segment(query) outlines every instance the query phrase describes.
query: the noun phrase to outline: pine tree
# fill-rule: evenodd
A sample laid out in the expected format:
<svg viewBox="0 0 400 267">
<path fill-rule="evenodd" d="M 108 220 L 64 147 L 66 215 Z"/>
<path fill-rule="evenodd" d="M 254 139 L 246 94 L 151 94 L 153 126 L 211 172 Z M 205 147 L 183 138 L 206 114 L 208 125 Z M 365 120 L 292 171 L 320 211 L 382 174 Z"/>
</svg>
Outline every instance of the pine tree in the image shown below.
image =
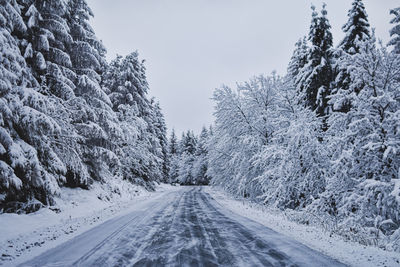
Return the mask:
<svg viewBox="0 0 400 267">
<path fill-rule="evenodd" d="M 394 47 L 394 52 L 398 54 L 400 54 L 400 7 L 399 7 L 391 10 L 390 13 L 395 17 L 389 22 L 394 25 L 392 29 L 390 31 L 390 35 L 392 38 L 388 44 Z"/>
<path fill-rule="evenodd" d="M 367 14 L 362 0 L 354 0 L 351 8 L 348 13 L 349 20 L 342 28 L 345 34 L 344 38 L 339 45 L 335 57 L 337 58 L 335 70 L 337 72 L 334 84 L 333 97 L 334 109 L 338 111 L 348 112 L 351 107 L 351 104 L 347 96 L 350 92 L 347 91 L 352 83 L 350 76 L 350 66 L 346 64 L 348 56 L 359 53 L 360 48 L 360 44 L 370 38 L 370 32 Z M 362 90 L 362 84 L 359 88 L 355 88 L 356 94 Z"/>
<path fill-rule="evenodd" d="M 6 199 L 15 195 L 17 191 L 21 190 L 23 185 L 22 177 L 17 176 L 15 168 L 18 168 L 27 159 L 19 159 L 19 165 L 11 153 L 11 149 L 16 145 L 12 134 L 16 132 L 13 128 L 13 118 L 14 114 L 10 108 L 10 103 L 13 99 L 12 92 L 17 85 L 23 75 L 23 59 L 19 52 L 17 44 L 11 33 L 14 30 L 24 31 L 26 29 L 25 25 L 22 21 L 18 7 L 14 5 L 11 1 L 3 1 L 0 6 L 0 91 L 1 95 L 0 102 L 0 173 L 0 192 L 3 196 L 1 203 Z"/>
<path fill-rule="evenodd" d="M 195 154 L 196 150 L 197 139 L 192 131 L 187 131 L 182 141 L 182 152 L 185 153 L 193 155 Z"/>
<path fill-rule="evenodd" d="M 169 149 L 168 149 L 170 161 L 169 177 L 169 181 L 172 183 L 178 182 L 177 181 L 179 174 L 179 161 L 180 157 L 179 150 L 179 143 L 174 129 L 172 129 L 172 130 L 169 141 Z"/>
<path fill-rule="evenodd" d="M 42 92 L 45 94 L 52 94 L 66 100 L 74 97 L 75 83 L 76 75 L 72 67 L 71 57 L 68 53 L 68 48 L 72 43 L 72 38 L 70 34 L 70 30 L 65 17 L 68 17 L 68 7 L 67 2 L 60 0 L 51 1 L 49 0 L 28 0 L 21 2 L 24 12 L 24 19 L 28 27 L 27 37 L 28 43 L 25 49 L 25 55 L 33 70 L 35 77 L 42 86 Z"/>
<path fill-rule="evenodd" d="M 20 49 L 24 52 L 24 56 L 29 67 L 40 88 L 40 92 L 49 99 L 55 108 L 47 110 L 49 116 L 55 120 L 61 129 L 63 138 L 58 138 L 57 142 L 53 142 L 52 147 L 57 155 L 62 159 L 67 168 L 66 183 L 69 186 L 79 186 L 86 187 L 89 176 L 87 168 L 82 160 L 82 146 L 77 143 L 82 143 L 82 137 L 78 135 L 77 131 L 73 125 L 73 121 L 79 120 L 84 112 L 76 112 L 87 110 L 87 104 L 76 98 L 75 94 L 77 79 L 77 75 L 72 65 L 69 49 L 73 41 L 67 19 L 70 15 L 68 7 L 68 2 L 62 1 L 46 1 L 28 0 L 19 2 L 23 9 L 23 17 L 28 27 L 26 33 L 22 36 L 25 40 L 20 43 Z"/>
<path fill-rule="evenodd" d="M 312 20 L 308 39 L 312 45 L 308 53 L 307 64 L 304 66 L 299 74 L 298 87 L 303 97 L 305 106 L 309 107 L 316 112 L 319 116 L 323 116 L 329 113 L 328 106 L 328 99 L 327 97 L 330 93 L 332 78 L 332 46 L 332 35 L 330 31 L 331 27 L 327 18 L 326 6 L 324 3 L 320 18 L 312 5 Z"/>
<path fill-rule="evenodd" d="M 166 157 L 167 150 L 165 133 L 166 129 L 165 122 L 159 107 L 154 101 L 147 98 L 148 85 L 146 79 L 144 62 L 139 60 L 137 52 L 133 52 L 124 58 L 120 56 L 113 60 L 103 73 L 103 77 L 102 84 L 110 98 L 112 109 L 117 113 L 119 121 L 121 125 L 123 136 L 118 144 L 120 150 L 119 155 L 121 159 L 124 178 L 136 183 L 144 183 L 151 186 L 152 181 L 166 179 L 168 168 L 168 161 Z"/>
<path fill-rule="evenodd" d="M 92 179 L 97 180 L 102 180 L 115 175 L 119 168 L 119 163 L 115 164 L 116 155 L 114 149 L 113 140 L 118 124 L 117 118 L 111 107 L 112 103 L 104 90 L 100 85 L 102 68 L 105 64 L 104 54 L 105 50 L 100 41 L 98 40 L 89 24 L 89 18 L 93 15 L 85 0 L 70 0 L 67 6 L 67 17 L 66 21 L 70 31 L 72 40 L 67 49 L 71 59 L 71 64 L 76 74 L 75 87 L 75 95 L 82 99 L 82 103 L 79 114 L 72 114 L 73 123 L 78 133 L 84 140 L 81 149 L 81 156 L 83 161 L 87 163 L 89 173 Z"/>
<path fill-rule="evenodd" d="M 196 184 L 195 178 L 193 174 L 193 165 L 195 158 L 196 149 L 197 143 L 197 139 L 192 131 L 188 131 L 183 134 L 181 142 L 181 153 L 179 161 L 178 179 L 181 184 L 187 184 L 192 185 Z"/>
<path fill-rule="evenodd" d="M 308 51 L 309 49 L 307 45 L 307 39 L 308 38 L 304 37 L 303 38 L 298 40 L 295 45 L 295 49 L 289 63 L 287 72 L 290 78 L 296 81 L 297 75 L 298 77 L 299 72 L 307 63 Z"/>
<path fill-rule="evenodd" d="M 20 6 L 14 1 L 3 1 L 0 7 L 0 79 L 1 83 L 0 114 L 0 191 L 1 197 L 0 206 L 7 212 L 33 212 L 42 204 L 29 205 L 24 207 L 12 206 L 13 201 L 20 202 L 39 201 L 44 204 L 48 204 L 52 202 L 51 196 L 59 192 L 58 184 L 63 182 L 63 175 L 66 168 L 51 148 L 51 143 L 55 141 L 54 137 L 60 133 L 60 129 L 56 122 L 47 115 L 48 110 L 54 108 L 48 100 L 37 93 L 34 87 L 37 83 L 30 73 L 24 58 L 20 53 L 18 36 L 23 36 L 27 29 L 21 15 Z M 11 203 L 7 207 L 7 201 Z"/>
<path fill-rule="evenodd" d="M 344 30 L 345 35 L 344 39 L 339 43 L 339 48 L 343 49 L 347 53 L 352 54 L 359 53 L 360 47 L 360 42 L 370 39 L 370 27 L 367 14 L 362 0 L 354 0 L 352 4 L 352 8 L 349 10 L 348 15 L 349 18 L 347 23 L 342 27 L 343 32 Z"/>
<path fill-rule="evenodd" d="M 208 155 L 207 157 L 208 151 L 207 144 L 208 142 L 209 134 L 208 130 L 204 127 L 203 127 L 199 137 L 198 139 L 195 156 L 195 160 L 193 166 L 193 173 L 195 184 L 204 185 L 209 184 L 210 179 L 209 178 L 207 174 L 208 164 Z"/>
<path fill-rule="evenodd" d="M 178 141 L 176 136 L 175 131 L 173 128 L 171 134 L 169 141 L 169 152 L 171 155 L 175 155 L 178 154 Z"/>
<path fill-rule="evenodd" d="M 155 123 L 156 135 L 159 141 L 159 143 L 161 150 L 161 154 L 160 151 L 158 157 L 161 157 L 162 161 L 162 180 L 166 183 L 169 179 L 169 175 L 170 163 L 168 155 L 168 146 L 167 133 L 167 129 L 164 117 L 161 110 L 160 104 L 158 102 L 153 104 L 153 108 L 155 117 Z"/>
<path fill-rule="evenodd" d="M 169 165 L 167 153 L 166 125 L 159 105 L 146 97 L 148 88 L 143 61 L 139 61 L 137 53 L 133 53 L 125 58 L 120 58 L 108 66 L 104 58 L 105 49 L 89 24 L 89 18 L 93 15 L 85 0 L 2 0 L 0 4 L 0 210 L 8 212 L 31 212 L 44 205 L 52 204 L 53 197 L 59 193 L 61 186 L 89 188 L 94 179 L 114 186 L 117 179 L 125 179 L 152 189 L 153 181 L 167 179 Z M 20 202 L 31 203 L 27 205 Z"/>
<path fill-rule="evenodd" d="M 326 199 L 335 205 L 339 218 L 356 221 L 362 225 L 369 225 L 373 220 L 375 226 L 381 229 L 381 223 L 391 221 L 398 225 L 399 221 L 400 202 L 393 192 L 397 191 L 396 185 L 399 178 L 400 159 L 399 126 L 400 102 L 398 96 L 400 57 L 394 53 L 390 53 L 385 48 L 376 48 L 376 40 L 373 34 L 370 39 L 361 43 L 359 53 L 353 55 L 348 59 L 353 68 L 351 75 L 356 87 L 359 79 L 364 85 L 363 90 L 357 94 L 351 94 L 352 108 L 348 113 L 334 113 L 329 120 L 330 127 L 327 133 L 327 149 L 332 156 L 327 195 Z"/>
</svg>

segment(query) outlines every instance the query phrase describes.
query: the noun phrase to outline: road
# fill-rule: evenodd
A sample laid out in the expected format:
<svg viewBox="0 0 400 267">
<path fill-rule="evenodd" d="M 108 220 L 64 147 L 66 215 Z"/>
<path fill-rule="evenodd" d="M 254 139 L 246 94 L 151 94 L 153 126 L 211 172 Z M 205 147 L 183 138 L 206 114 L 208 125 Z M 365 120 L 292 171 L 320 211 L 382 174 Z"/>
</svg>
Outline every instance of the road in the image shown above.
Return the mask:
<svg viewBox="0 0 400 267">
<path fill-rule="evenodd" d="M 345 266 L 340 263 L 329 258 L 295 241 L 253 221 L 231 212 L 220 205 L 201 187 L 182 187 L 181 190 L 172 191 L 148 203 L 141 209 L 126 215 L 114 218 L 37 257 L 20 266 L 308 266 Z"/>
</svg>

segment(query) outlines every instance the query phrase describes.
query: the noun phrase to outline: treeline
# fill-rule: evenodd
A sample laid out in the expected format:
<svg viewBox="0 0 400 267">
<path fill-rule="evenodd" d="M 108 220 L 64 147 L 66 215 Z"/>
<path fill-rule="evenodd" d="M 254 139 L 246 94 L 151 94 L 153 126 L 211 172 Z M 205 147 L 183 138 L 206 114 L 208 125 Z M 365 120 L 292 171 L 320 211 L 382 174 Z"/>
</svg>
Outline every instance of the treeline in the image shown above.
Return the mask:
<svg viewBox="0 0 400 267">
<path fill-rule="evenodd" d="M 379 238 L 388 241 L 392 249 L 400 250 L 400 75 L 400 7 L 391 11 L 393 28 L 390 33 L 392 38 L 388 46 L 379 44 L 369 24 L 367 14 L 362 0 L 354 0 L 348 15 L 348 22 L 342 27 L 346 37 L 334 48 L 325 4 L 320 14 L 313 6 L 311 24 L 308 36 L 298 41 L 285 77 L 271 76 L 259 76 L 238 85 L 236 90 L 224 86 L 214 92 L 216 122 L 208 147 L 209 166 L 207 174 L 212 177 L 212 183 L 221 186 L 232 193 L 282 209 L 297 210 L 335 223 L 335 227 L 350 235 L 362 237 L 363 243 L 372 243 Z"/>
<path fill-rule="evenodd" d="M 148 88 L 144 65 L 135 52 L 125 57 L 118 57 L 109 64 L 105 60 L 106 49 L 96 36 L 89 23 L 89 18 L 94 15 L 84 0 L 0 0 L 0 9 L 0 210 L 13 213 L 29 200 L 39 201 L 45 205 L 53 203 L 53 196 L 59 194 L 61 186 L 88 188 L 94 181 L 109 183 L 123 179 L 151 189 L 154 181 L 164 181 L 168 179 L 166 126 L 159 105 L 147 96 Z"/>
<path fill-rule="evenodd" d="M 170 166 L 169 175 L 170 183 L 177 183 L 183 185 L 208 185 L 210 181 L 210 177 L 207 175 L 208 165 L 208 152 L 207 143 L 212 135 L 212 128 L 209 129 L 203 128 L 199 136 L 195 136 L 193 132 L 191 131 L 184 132 L 180 140 L 178 140 L 174 131 L 172 131 L 169 143 L 169 168 Z"/>
</svg>

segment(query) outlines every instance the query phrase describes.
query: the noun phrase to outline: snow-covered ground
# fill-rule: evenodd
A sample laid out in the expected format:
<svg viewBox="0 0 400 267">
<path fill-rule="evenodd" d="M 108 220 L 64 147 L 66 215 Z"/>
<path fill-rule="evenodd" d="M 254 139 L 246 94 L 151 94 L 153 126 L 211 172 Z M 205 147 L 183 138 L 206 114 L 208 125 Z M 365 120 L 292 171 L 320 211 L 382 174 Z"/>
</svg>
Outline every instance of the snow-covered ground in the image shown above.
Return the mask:
<svg viewBox="0 0 400 267">
<path fill-rule="evenodd" d="M 373 266 L 400 266 L 400 253 L 385 251 L 377 247 L 363 246 L 358 243 L 346 241 L 341 237 L 337 235 L 329 233 L 322 228 L 297 223 L 289 220 L 285 214 L 277 210 L 268 209 L 258 204 L 252 203 L 245 200 L 236 199 L 228 194 L 217 188 L 213 187 L 208 187 L 204 190 L 209 193 L 220 205 L 229 209 L 234 213 L 244 216 L 278 232 L 296 240 L 306 245 L 311 248 L 351 266 L 358 266 L 362 267 Z"/>
<path fill-rule="evenodd" d="M 160 197 L 165 193 L 178 189 L 178 187 L 162 184 L 158 186 L 156 192 L 149 192 L 140 187 L 127 183 L 119 182 L 110 190 L 110 185 L 104 185 L 94 184 L 92 190 L 74 189 L 63 188 L 60 197 L 56 199 L 56 205 L 52 209 L 44 208 L 32 214 L 0 214 L 0 265 L 11 266 L 40 254 L 47 250 L 60 244 L 100 224 L 113 217 L 124 215 L 140 207 L 141 204 L 149 200 Z"/>
</svg>

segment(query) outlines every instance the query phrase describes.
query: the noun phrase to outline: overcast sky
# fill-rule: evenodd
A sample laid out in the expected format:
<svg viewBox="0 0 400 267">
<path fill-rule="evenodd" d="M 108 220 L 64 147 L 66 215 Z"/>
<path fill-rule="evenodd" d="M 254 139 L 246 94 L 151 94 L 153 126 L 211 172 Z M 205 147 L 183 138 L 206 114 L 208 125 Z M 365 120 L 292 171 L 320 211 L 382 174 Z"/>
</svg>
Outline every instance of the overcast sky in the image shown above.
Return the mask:
<svg viewBox="0 0 400 267">
<path fill-rule="evenodd" d="M 340 29 L 347 20 L 347 12 L 351 5 L 352 0 L 314 0 L 310 1 L 294 0 L 87 0 L 95 15 L 92 24 L 99 39 L 103 41 L 108 50 L 108 59 L 114 58 L 116 54 L 125 55 L 135 50 L 139 51 L 141 58 L 146 59 L 147 75 L 150 86 L 150 94 L 158 99 L 164 112 L 169 129 L 174 128 L 179 133 L 187 129 L 191 129 L 198 133 L 203 125 L 210 125 L 213 121 L 213 103 L 211 99 L 214 88 L 219 87 L 223 84 L 234 86 L 236 82 L 244 81 L 251 77 L 262 73 L 269 74 L 274 70 L 284 75 L 296 41 L 308 33 L 311 17 L 310 4 L 314 3 L 320 11 L 323 2 L 327 3 L 328 17 L 331 23 L 335 44 L 344 36 Z M 371 25 L 376 28 L 377 36 L 386 43 L 389 39 L 390 19 L 389 10 L 399 5 L 398 0 L 364 0 Z"/>
</svg>

